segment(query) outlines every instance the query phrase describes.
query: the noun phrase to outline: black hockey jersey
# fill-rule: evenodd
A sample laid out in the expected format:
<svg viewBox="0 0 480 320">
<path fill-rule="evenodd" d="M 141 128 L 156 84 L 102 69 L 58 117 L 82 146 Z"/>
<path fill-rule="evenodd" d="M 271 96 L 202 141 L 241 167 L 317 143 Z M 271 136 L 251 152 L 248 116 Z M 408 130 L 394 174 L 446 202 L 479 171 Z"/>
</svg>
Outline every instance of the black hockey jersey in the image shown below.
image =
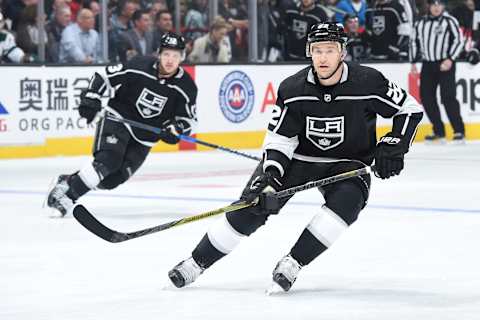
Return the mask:
<svg viewBox="0 0 480 320">
<path fill-rule="evenodd" d="M 106 67 L 106 78 L 96 73 L 90 84 L 89 89 L 97 92 L 102 95 L 109 87 L 114 89 L 114 96 L 109 99 L 107 110 L 118 117 L 133 120 L 157 127 L 161 127 L 171 121 L 179 122 L 183 128 L 182 134 L 189 135 L 197 120 L 196 109 L 197 88 L 191 77 L 185 72 L 183 68 L 179 68 L 177 74 L 169 78 L 158 78 L 157 58 L 143 56 L 131 60 L 125 65 L 120 64 Z M 159 140 L 159 136 L 151 132 L 126 125 L 132 136 L 139 142 L 150 147 Z"/>
<path fill-rule="evenodd" d="M 365 32 L 359 34 L 349 34 L 346 48 L 347 50 L 347 55 L 345 59 L 347 61 L 362 61 L 368 59 L 369 49 L 365 35 Z"/>
<path fill-rule="evenodd" d="M 366 30 L 369 36 L 372 58 L 396 60 L 403 56 L 406 59 L 408 55 L 409 36 L 411 32 L 411 26 L 407 19 L 403 6 L 396 0 L 388 0 L 383 2 L 377 1 L 374 6 L 366 10 Z"/>
<path fill-rule="evenodd" d="M 401 135 L 410 142 L 413 138 L 418 124 L 422 116 L 422 108 L 409 94 L 374 69 L 345 61 L 341 81 L 330 88 L 320 85 L 312 67 L 308 67 L 284 80 L 279 87 L 277 100 L 264 142 L 265 161 L 264 168 L 271 165 L 277 167 L 282 175 L 285 171 L 291 159 L 312 162 L 330 162 L 346 160 L 355 160 L 370 165 L 373 161 L 376 142 L 376 115 L 388 118 L 394 117 L 392 132 Z"/>
<path fill-rule="evenodd" d="M 299 6 L 293 6 L 285 11 L 284 24 L 284 28 L 286 29 L 285 42 L 285 60 L 304 60 L 305 58 L 306 37 L 310 28 L 313 24 L 329 20 L 324 10 L 320 6 L 316 5 L 312 10 L 304 12 Z"/>
</svg>

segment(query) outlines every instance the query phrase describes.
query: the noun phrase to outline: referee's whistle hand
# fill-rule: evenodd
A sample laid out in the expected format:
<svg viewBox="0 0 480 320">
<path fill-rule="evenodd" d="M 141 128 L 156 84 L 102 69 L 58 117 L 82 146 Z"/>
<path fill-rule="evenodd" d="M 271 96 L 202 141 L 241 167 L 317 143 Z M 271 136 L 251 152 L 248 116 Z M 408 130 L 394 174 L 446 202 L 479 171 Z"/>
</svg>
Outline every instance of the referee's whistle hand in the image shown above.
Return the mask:
<svg viewBox="0 0 480 320">
<path fill-rule="evenodd" d="M 449 71 L 451 69 L 453 61 L 449 59 L 445 59 L 440 65 L 440 71 Z"/>
</svg>

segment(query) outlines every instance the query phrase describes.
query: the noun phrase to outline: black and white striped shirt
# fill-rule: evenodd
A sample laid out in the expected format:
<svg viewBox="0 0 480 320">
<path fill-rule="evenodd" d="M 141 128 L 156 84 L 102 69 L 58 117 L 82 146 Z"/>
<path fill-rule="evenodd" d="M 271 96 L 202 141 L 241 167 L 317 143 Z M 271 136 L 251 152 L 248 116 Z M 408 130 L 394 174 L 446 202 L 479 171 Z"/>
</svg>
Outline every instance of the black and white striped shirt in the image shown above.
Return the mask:
<svg viewBox="0 0 480 320">
<path fill-rule="evenodd" d="M 415 62 L 421 60 L 431 62 L 441 61 L 447 59 L 455 60 L 463 49 L 463 37 L 457 19 L 444 11 L 439 17 L 435 17 L 427 15 L 415 23 L 410 50 L 410 61 Z"/>
</svg>

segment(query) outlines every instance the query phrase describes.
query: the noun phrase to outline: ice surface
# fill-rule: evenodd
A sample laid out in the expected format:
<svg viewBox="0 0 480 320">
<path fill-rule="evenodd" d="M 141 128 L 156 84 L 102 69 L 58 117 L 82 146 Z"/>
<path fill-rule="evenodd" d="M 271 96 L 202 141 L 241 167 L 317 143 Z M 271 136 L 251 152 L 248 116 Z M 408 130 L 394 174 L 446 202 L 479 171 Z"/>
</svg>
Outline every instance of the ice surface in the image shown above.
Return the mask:
<svg viewBox="0 0 480 320">
<path fill-rule="evenodd" d="M 288 251 L 323 201 L 318 191 L 307 191 L 297 195 L 278 216 L 272 217 L 264 227 L 240 244 L 234 252 L 208 270 L 192 286 L 182 289 L 164 288 L 168 270 L 187 256 L 215 218 L 204 220 L 123 243 L 111 244 L 87 232 L 71 216 L 64 219 L 49 219 L 41 206 L 50 180 L 57 174 L 75 172 L 88 157 L 57 158 L 1 161 L 0 199 L 2 228 L 0 234 L 0 320 L 102 319 L 243 319 L 402 319 L 480 319 L 480 144 L 470 143 L 465 146 L 436 146 L 414 145 L 406 163 L 406 169 L 401 176 L 385 181 L 374 179 L 369 204 L 353 227 L 327 252 L 301 271 L 298 280 L 288 294 L 267 296 L 263 293 L 270 283 L 271 272 L 278 260 Z M 213 152 L 152 154 L 135 177 L 114 191 L 94 191 L 80 201 L 94 212 L 103 223 L 117 230 L 132 231 L 226 205 L 238 196 L 255 165 L 255 161 L 224 153 Z"/>
</svg>

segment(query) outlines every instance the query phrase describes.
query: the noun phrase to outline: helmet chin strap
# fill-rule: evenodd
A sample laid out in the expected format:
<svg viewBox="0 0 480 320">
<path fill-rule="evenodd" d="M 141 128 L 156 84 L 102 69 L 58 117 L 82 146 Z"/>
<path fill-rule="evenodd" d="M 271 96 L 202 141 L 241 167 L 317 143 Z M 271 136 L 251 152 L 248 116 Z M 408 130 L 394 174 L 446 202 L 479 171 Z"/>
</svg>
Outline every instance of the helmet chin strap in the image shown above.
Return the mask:
<svg viewBox="0 0 480 320">
<path fill-rule="evenodd" d="M 329 76 L 325 77 L 320 77 L 318 74 L 318 78 L 321 80 L 327 80 L 331 78 L 338 70 L 342 64 L 343 62 L 343 60 L 340 60 L 336 68 L 335 69 Z"/>
</svg>

